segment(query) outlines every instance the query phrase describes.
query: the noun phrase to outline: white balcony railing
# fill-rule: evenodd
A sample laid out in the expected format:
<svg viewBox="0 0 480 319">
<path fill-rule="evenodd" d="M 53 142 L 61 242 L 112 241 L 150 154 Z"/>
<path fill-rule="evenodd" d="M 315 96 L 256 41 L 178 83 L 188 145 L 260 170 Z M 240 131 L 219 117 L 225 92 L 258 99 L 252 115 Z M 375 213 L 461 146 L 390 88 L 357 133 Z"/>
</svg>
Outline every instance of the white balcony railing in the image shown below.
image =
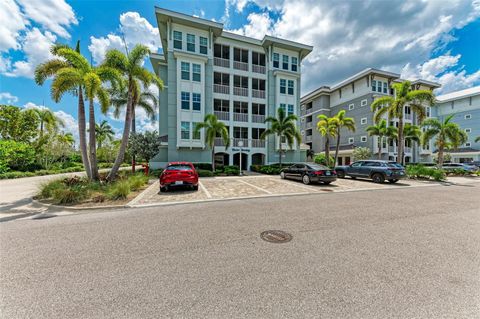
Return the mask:
<svg viewBox="0 0 480 319">
<path fill-rule="evenodd" d="M 257 123 L 264 123 L 265 119 L 265 115 L 252 114 L 252 122 Z"/>
<path fill-rule="evenodd" d="M 229 87 L 228 85 L 214 84 L 214 91 L 215 93 L 226 94 L 228 95 L 229 93 Z"/>
<path fill-rule="evenodd" d="M 266 70 L 265 66 L 258 65 L 252 64 L 252 72 L 258 73 L 265 74 Z"/>
<path fill-rule="evenodd" d="M 230 67 L 230 61 L 231 60 L 222 58 L 216 57 L 214 57 L 214 65 L 217 66 L 228 68 Z"/>
<path fill-rule="evenodd" d="M 234 89 L 234 95 L 243 96 L 249 97 L 248 96 L 248 88 L 236 87 L 232 88 Z"/>
<path fill-rule="evenodd" d="M 307 129 L 312 128 L 312 122 L 306 122 L 306 127 Z"/>
<path fill-rule="evenodd" d="M 252 97 L 257 98 L 259 98 L 264 99 L 265 97 L 265 91 L 263 90 L 258 90 L 252 89 Z"/>
<path fill-rule="evenodd" d="M 239 147 L 239 142 L 241 141 L 243 142 L 243 146 L 241 146 L 246 148 L 249 147 L 249 143 L 247 142 L 249 142 L 248 138 L 234 138 L 233 141 L 233 145 L 231 146 L 235 147 Z"/>
<path fill-rule="evenodd" d="M 412 120 L 412 114 L 405 114 L 404 117 L 405 120 Z"/>
<path fill-rule="evenodd" d="M 265 146 L 265 140 L 261 139 L 254 139 L 250 140 L 252 141 L 252 147 L 255 148 L 264 148 Z"/>
<path fill-rule="evenodd" d="M 233 115 L 233 117 L 234 121 L 241 122 L 248 122 L 248 113 L 238 113 L 234 112 Z"/>
<path fill-rule="evenodd" d="M 248 63 L 238 61 L 234 61 L 234 64 L 233 65 L 234 69 L 242 70 L 244 71 L 248 71 Z"/>
<path fill-rule="evenodd" d="M 219 120 L 229 121 L 230 117 L 229 118 L 230 113 L 229 112 L 219 111 L 214 111 L 214 115 L 216 115 Z"/>
<path fill-rule="evenodd" d="M 215 138 L 214 145 L 217 146 L 225 146 L 225 143 L 224 143 L 222 138 Z"/>
</svg>

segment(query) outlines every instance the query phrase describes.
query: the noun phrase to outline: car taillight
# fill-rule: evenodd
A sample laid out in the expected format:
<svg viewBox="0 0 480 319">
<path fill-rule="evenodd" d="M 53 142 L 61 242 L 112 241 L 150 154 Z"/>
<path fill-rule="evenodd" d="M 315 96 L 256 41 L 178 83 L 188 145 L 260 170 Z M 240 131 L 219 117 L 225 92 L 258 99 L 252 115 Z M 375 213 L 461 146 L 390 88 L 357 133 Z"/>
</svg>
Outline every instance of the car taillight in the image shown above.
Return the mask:
<svg viewBox="0 0 480 319">
<path fill-rule="evenodd" d="M 315 171 L 315 175 L 323 175 L 323 171 Z"/>
<path fill-rule="evenodd" d="M 333 175 L 337 175 L 337 173 L 334 169 L 332 172 Z"/>
</svg>

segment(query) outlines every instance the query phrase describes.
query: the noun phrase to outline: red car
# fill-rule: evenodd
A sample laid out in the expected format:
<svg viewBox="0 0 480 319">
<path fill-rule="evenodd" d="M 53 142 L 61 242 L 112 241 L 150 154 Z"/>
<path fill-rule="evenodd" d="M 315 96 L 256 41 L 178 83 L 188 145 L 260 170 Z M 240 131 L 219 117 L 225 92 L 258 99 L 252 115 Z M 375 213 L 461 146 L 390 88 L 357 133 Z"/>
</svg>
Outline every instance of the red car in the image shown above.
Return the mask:
<svg viewBox="0 0 480 319">
<path fill-rule="evenodd" d="M 198 190 L 198 174 L 193 164 L 189 162 L 170 162 L 160 176 L 160 191 L 164 192 L 168 190 L 173 187 L 184 186 L 189 187 L 194 190 Z"/>
</svg>

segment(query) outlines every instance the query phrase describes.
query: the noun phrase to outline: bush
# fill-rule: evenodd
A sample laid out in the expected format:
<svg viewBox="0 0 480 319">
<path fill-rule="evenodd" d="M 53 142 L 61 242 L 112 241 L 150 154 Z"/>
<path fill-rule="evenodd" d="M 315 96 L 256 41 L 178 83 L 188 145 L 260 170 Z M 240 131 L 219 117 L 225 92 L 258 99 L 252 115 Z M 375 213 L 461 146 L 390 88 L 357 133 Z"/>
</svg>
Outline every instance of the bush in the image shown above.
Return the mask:
<svg viewBox="0 0 480 319">
<path fill-rule="evenodd" d="M 125 199 L 130 193 L 130 183 L 126 180 L 122 180 L 117 182 L 111 186 L 108 192 L 108 198 L 112 199 L 113 200 Z"/>
<path fill-rule="evenodd" d="M 314 158 L 314 162 L 317 164 L 319 164 L 323 165 L 328 166 L 327 163 L 326 159 L 327 159 L 326 155 L 323 153 L 318 153 L 320 154 L 316 154 Z M 330 156 L 330 165 L 333 165 L 334 163 L 334 157 L 332 156 Z"/>
<path fill-rule="evenodd" d="M 30 166 L 34 163 L 35 159 L 35 151 L 33 147 L 26 143 L 22 142 L 18 142 L 11 140 L 0 140 L 0 173 L 4 173 L 10 170 L 18 170 L 23 171 L 28 170 Z"/>
<path fill-rule="evenodd" d="M 433 179 L 437 181 L 440 181 L 445 180 L 446 175 L 444 170 L 439 169 L 431 167 L 426 167 L 422 165 L 408 165 L 406 168 L 407 177 L 414 178 Z"/>
<path fill-rule="evenodd" d="M 63 188 L 55 189 L 53 192 L 53 200 L 55 204 L 75 204 L 88 197 L 88 190 L 85 189 L 81 187 L 66 187 L 68 188 L 61 187 Z"/>
<path fill-rule="evenodd" d="M 133 191 L 135 191 L 139 189 L 146 184 L 147 184 L 149 179 L 148 176 L 143 175 L 145 174 L 139 173 L 141 174 L 136 174 L 129 177 L 128 180 L 128 181 L 130 185 L 130 189 Z"/>
<path fill-rule="evenodd" d="M 47 183 L 41 186 L 40 192 L 38 195 L 39 198 L 44 198 L 44 199 L 53 197 L 53 192 L 59 189 L 65 188 L 64 187 L 64 185 L 61 179 L 57 179 L 59 180 L 54 180 Z"/>
<path fill-rule="evenodd" d="M 367 147 L 355 147 L 353 151 L 353 157 L 354 161 L 370 159 L 372 155 L 371 150 Z"/>
<path fill-rule="evenodd" d="M 197 174 L 198 172 L 199 177 L 213 177 L 214 175 L 214 173 L 210 170 L 197 169 Z"/>
<path fill-rule="evenodd" d="M 210 163 L 193 163 L 194 167 L 198 170 L 207 170 L 212 171 L 212 164 Z M 217 167 L 216 167 L 217 169 L 219 168 Z"/>
<path fill-rule="evenodd" d="M 223 172 L 225 175 L 232 176 L 239 175 L 240 171 L 239 167 L 237 166 L 226 166 L 223 168 Z"/>
</svg>

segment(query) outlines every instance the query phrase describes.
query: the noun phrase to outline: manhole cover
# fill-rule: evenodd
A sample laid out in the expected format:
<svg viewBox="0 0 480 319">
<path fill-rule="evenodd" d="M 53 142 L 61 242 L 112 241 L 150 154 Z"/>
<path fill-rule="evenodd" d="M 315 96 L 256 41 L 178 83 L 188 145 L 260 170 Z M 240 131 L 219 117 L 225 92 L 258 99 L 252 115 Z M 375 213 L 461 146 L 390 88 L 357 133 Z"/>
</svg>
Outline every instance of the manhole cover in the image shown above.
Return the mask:
<svg viewBox="0 0 480 319">
<path fill-rule="evenodd" d="M 291 241 L 292 237 L 292 235 L 283 231 L 277 230 L 269 230 L 261 233 L 260 236 L 262 239 L 268 242 L 275 243 L 285 243 Z"/>
</svg>

